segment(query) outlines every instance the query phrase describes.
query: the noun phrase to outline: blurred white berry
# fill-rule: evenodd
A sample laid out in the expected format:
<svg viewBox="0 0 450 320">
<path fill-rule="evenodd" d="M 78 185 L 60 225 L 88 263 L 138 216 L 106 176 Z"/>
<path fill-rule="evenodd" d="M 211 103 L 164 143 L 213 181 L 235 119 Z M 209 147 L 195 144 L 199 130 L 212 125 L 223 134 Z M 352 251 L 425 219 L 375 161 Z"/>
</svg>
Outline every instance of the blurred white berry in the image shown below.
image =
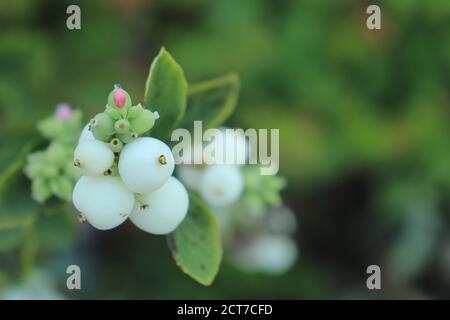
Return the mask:
<svg viewBox="0 0 450 320">
<path fill-rule="evenodd" d="M 126 220 L 133 209 L 134 203 L 134 194 L 126 188 L 119 177 L 105 176 L 92 177 L 84 176 L 79 179 L 74 188 L 72 199 L 75 207 L 77 208 L 92 226 L 98 229 L 103 230 L 111 229 L 116 227 Z"/>
<path fill-rule="evenodd" d="M 96 140 L 91 130 L 90 129 L 90 124 L 88 123 L 83 129 L 79 138 L 78 144 L 80 144 L 86 141 Z"/>
<path fill-rule="evenodd" d="M 257 238 L 246 247 L 243 248 L 238 254 L 235 261 L 243 270 L 264 272 L 270 274 L 281 274 L 289 270 L 295 263 L 297 259 L 298 253 L 296 244 L 293 240 L 286 236 L 280 235 L 265 235 Z"/>
<path fill-rule="evenodd" d="M 188 188 L 194 191 L 198 191 L 199 187 L 199 182 L 201 179 L 202 173 L 203 173 L 202 169 L 197 166 L 191 165 L 178 165 L 176 171 L 178 176 L 181 182 Z"/>
<path fill-rule="evenodd" d="M 222 133 L 223 137 L 223 148 L 224 164 L 245 164 L 250 155 L 250 147 L 242 130 L 238 129 L 232 129 L 224 127 L 220 127 L 219 129 Z"/>
<path fill-rule="evenodd" d="M 147 137 L 139 138 L 125 146 L 120 155 L 119 162 L 119 172 L 125 184 L 132 192 L 144 194 L 151 192 L 161 187 L 168 179 L 172 174 L 174 170 L 174 160 L 170 148 L 158 139 Z"/>
<path fill-rule="evenodd" d="M 5 288 L 0 295 L 0 299 L 5 300 L 62 300 L 66 299 L 57 289 L 56 281 L 51 275 L 51 273 L 45 270 L 37 269 L 25 277 L 22 282 Z"/>
<path fill-rule="evenodd" d="M 205 169 L 200 181 L 200 193 L 203 198 L 210 206 L 219 208 L 234 204 L 241 196 L 244 186 L 244 180 L 242 174 L 238 166 L 222 165 L 212 165 Z"/>
<path fill-rule="evenodd" d="M 182 221 L 186 216 L 189 205 L 189 201 L 188 194 L 184 186 L 175 177 L 170 177 L 166 183 L 162 187 L 151 193 L 142 196 L 140 204 L 137 200 L 129 219 L 139 228 L 149 233 L 156 234 L 166 234 L 172 232 Z"/>
<path fill-rule="evenodd" d="M 114 154 L 106 143 L 96 140 L 90 140 L 82 143 L 77 146 L 74 153 L 74 163 L 81 171 L 83 175 L 94 176 L 101 175 L 112 166 L 114 159 Z"/>
<path fill-rule="evenodd" d="M 297 220 L 295 215 L 293 211 L 287 207 L 283 206 L 282 207 L 276 208 L 270 211 L 267 218 L 267 226 L 270 231 L 274 233 L 291 234 L 295 233 L 297 226 Z"/>
</svg>

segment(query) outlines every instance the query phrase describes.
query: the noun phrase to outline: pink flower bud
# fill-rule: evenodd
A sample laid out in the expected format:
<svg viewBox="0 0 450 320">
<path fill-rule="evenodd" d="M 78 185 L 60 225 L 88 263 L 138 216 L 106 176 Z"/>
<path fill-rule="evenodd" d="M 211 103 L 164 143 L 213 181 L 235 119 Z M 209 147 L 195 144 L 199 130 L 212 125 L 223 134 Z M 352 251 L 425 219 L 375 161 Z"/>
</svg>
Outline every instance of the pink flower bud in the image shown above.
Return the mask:
<svg viewBox="0 0 450 320">
<path fill-rule="evenodd" d="M 125 104 L 126 100 L 126 96 L 125 92 L 121 89 L 117 89 L 113 96 L 114 101 L 115 105 L 119 108 L 123 108 Z"/>
<path fill-rule="evenodd" d="M 71 117 L 73 111 L 70 105 L 63 103 L 57 105 L 55 115 L 58 120 L 63 121 Z"/>
</svg>

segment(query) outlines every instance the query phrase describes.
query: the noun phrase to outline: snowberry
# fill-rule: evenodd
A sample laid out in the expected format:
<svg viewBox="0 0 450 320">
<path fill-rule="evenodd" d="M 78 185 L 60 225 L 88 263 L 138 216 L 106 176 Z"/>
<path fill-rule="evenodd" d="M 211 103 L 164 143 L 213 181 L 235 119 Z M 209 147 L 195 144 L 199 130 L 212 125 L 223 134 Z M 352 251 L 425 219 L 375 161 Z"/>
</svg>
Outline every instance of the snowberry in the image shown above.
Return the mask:
<svg viewBox="0 0 450 320">
<path fill-rule="evenodd" d="M 237 166 L 223 165 L 213 165 L 206 168 L 200 181 L 200 193 L 206 202 L 213 207 L 223 207 L 231 205 L 238 200 L 242 193 L 244 185 L 244 182 L 242 174 Z"/>
<path fill-rule="evenodd" d="M 242 248 L 240 253 L 235 257 L 238 264 L 245 269 L 252 271 L 261 271 L 270 274 L 280 274 L 285 272 L 295 264 L 298 254 L 297 247 L 294 241 L 288 237 L 283 235 L 264 235 L 257 238 L 246 247 Z"/>
<path fill-rule="evenodd" d="M 229 163 L 226 161 L 231 161 L 236 164 L 244 164 L 250 156 L 250 146 L 245 137 L 244 133 L 240 131 L 231 129 L 222 126 L 219 130 L 222 132 L 224 141 L 223 142 L 223 151 L 224 159 L 225 163 Z"/>
<path fill-rule="evenodd" d="M 83 129 L 79 138 L 78 143 L 78 144 L 82 144 L 80 143 L 91 140 L 95 140 L 95 138 L 91 130 L 90 129 L 90 124 L 88 123 Z"/>
<path fill-rule="evenodd" d="M 134 208 L 130 216 L 130 220 L 139 228 L 149 233 L 156 234 L 166 234 L 175 230 L 185 217 L 189 206 L 189 201 L 188 194 L 184 186 L 175 177 L 170 177 L 162 187 L 153 192 L 144 195 L 140 197 L 140 201 L 136 201 Z"/>
<path fill-rule="evenodd" d="M 177 168 L 176 172 L 178 177 L 185 186 L 190 189 L 196 191 L 198 191 L 199 187 L 199 182 L 201 179 L 202 173 L 203 173 L 202 169 L 197 166 L 193 165 L 178 165 Z"/>
<path fill-rule="evenodd" d="M 120 155 L 119 162 L 119 171 L 124 183 L 132 192 L 144 194 L 155 190 L 161 187 L 169 178 L 172 174 L 174 169 L 174 160 L 170 148 L 165 144 L 159 140 L 149 137 L 138 138 L 124 147 Z"/>
<path fill-rule="evenodd" d="M 92 177 L 84 176 L 79 179 L 74 188 L 72 197 L 74 205 L 82 214 L 92 226 L 98 229 L 103 230 L 111 229 L 116 227 L 126 220 L 133 209 L 134 203 L 134 195 L 123 184 L 119 177 L 104 176 Z"/>
<path fill-rule="evenodd" d="M 109 148 L 107 144 L 97 140 L 90 140 L 82 143 L 77 146 L 74 153 L 74 165 L 78 167 L 81 171 L 83 175 L 94 176 L 102 174 L 109 168 L 112 166 L 114 159 L 114 155 L 110 148 Z"/>
</svg>

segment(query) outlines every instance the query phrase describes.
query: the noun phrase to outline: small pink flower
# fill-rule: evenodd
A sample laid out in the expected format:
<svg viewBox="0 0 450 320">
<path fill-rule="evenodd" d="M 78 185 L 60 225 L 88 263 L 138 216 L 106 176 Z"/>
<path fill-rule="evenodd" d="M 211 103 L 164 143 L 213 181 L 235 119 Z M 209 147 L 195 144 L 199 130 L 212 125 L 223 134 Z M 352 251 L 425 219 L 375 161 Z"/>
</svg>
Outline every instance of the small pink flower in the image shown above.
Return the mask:
<svg viewBox="0 0 450 320">
<path fill-rule="evenodd" d="M 125 92 L 121 89 L 117 89 L 113 96 L 114 101 L 115 105 L 119 108 L 123 108 L 125 104 L 126 100 L 126 96 Z"/>
<path fill-rule="evenodd" d="M 57 105 L 55 115 L 57 119 L 62 121 L 66 120 L 71 117 L 71 116 L 73 113 L 71 106 L 65 103 L 62 103 Z"/>
</svg>

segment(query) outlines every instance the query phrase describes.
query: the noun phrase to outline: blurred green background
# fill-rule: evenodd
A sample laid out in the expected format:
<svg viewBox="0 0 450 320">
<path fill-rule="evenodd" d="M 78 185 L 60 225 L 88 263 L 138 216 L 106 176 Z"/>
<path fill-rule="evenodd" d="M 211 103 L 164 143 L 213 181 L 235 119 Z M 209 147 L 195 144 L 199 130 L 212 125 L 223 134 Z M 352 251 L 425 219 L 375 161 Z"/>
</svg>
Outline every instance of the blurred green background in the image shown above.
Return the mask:
<svg viewBox="0 0 450 320">
<path fill-rule="evenodd" d="M 57 102 L 66 102 L 84 111 L 86 120 L 102 109 L 113 83 L 119 82 L 135 97 L 143 97 L 144 84 L 151 61 L 163 44 L 181 65 L 190 84 L 235 70 L 241 77 L 241 96 L 235 113 L 226 125 L 233 127 L 280 128 L 280 173 L 289 181 L 282 198 L 297 214 L 299 228 L 296 237 L 301 252 L 299 262 L 287 273 L 278 277 L 241 272 L 225 261 L 212 287 L 202 287 L 180 272 L 173 261 L 162 237 L 149 236 L 126 224 L 111 232 L 92 232 L 81 228 L 82 242 L 52 234 L 47 241 L 54 245 L 47 247 L 42 243 L 36 265 L 50 269 L 62 293 L 71 298 L 444 298 L 450 298 L 450 102 L 450 2 L 446 0 L 339 1 L 331 0 L 245 0 L 176 0 L 52 1 L 17 0 L 0 4 L 0 170 L 36 132 L 36 121 L 52 113 Z M 82 291 L 65 290 L 65 267 L 69 264 L 79 264 L 82 270 Z M 366 287 L 366 267 L 373 264 L 381 265 L 382 291 L 369 291 Z M 10 251 L 2 251 L 0 255 L 0 283 L 6 284 L 15 277 L 16 266 L 10 263 Z M 378 3 L 381 7 L 382 29 L 371 31 L 366 28 L 366 6 Z M 81 8 L 81 30 L 69 31 L 66 27 L 66 7 L 77 3 Z M 59 228 L 44 227 L 52 233 Z"/>
</svg>

